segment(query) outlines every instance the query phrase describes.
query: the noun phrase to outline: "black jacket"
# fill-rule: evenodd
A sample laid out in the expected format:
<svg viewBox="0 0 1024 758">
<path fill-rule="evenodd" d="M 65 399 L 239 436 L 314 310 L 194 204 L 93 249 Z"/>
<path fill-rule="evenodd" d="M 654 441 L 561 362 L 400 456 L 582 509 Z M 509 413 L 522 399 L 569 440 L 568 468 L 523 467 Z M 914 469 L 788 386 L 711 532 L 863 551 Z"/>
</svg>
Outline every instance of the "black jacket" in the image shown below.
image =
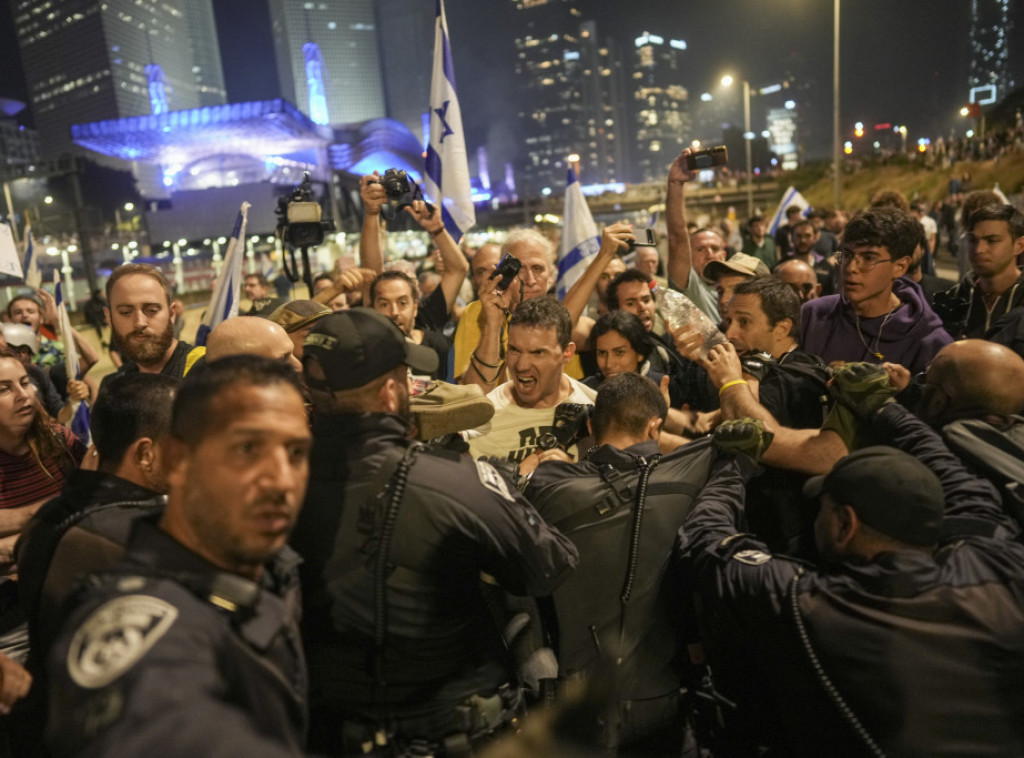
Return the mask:
<svg viewBox="0 0 1024 758">
<path fill-rule="evenodd" d="M 685 596 L 671 561 L 676 535 L 708 475 L 715 451 L 708 438 L 684 446 L 662 457 L 656 441 L 643 442 L 623 450 L 607 445 L 598 446 L 579 463 L 549 462 L 537 467 L 525 492 L 543 517 L 573 540 L 581 553 L 580 568 L 552 595 L 558 630 L 557 650 L 561 676 L 597 673 L 602 662 L 617 660 L 617 695 L 624 700 L 659 697 L 680 689 L 683 672 L 684 646 L 687 625 L 693 622 L 681 608 Z M 637 517 L 638 490 L 643 469 L 650 468 L 633 564 L 630 560 Z M 630 585 L 629 598 L 621 602 L 626 583 Z"/>
<path fill-rule="evenodd" d="M 873 418 L 873 432 L 887 443 L 921 459 L 939 476 L 946 496 L 944 535 L 933 556 L 914 551 L 885 553 L 872 562 L 820 567 L 772 556 L 761 542 L 742 532 L 744 483 L 753 468 L 748 461 L 721 460 L 681 532 L 681 552 L 711 610 L 721 648 L 718 659 L 732 663 L 731 682 L 740 701 L 767 704 L 766 725 L 784 755 L 866 755 L 863 745 L 824 693 L 797 632 L 792 602 L 794 591 L 809 640 L 823 668 L 860 722 L 888 756 L 1024 755 L 1024 547 L 1013 540 L 1018 528 L 1001 509 L 999 496 L 991 484 L 972 476 L 932 430 L 901 406 L 892 403 Z"/>
<path fill-rule="evenodd" d="M 512 594 L 548 594 L 576 564 L 576 550 L 568 539 L 546 525 L 531 505 L 490 466 L 466 456 L 431 448 L 416 455 L 409 470 L 390 545 L 381 610 L 375 608 L 376 561 L 384 517 L 391 501 L 392 474 L 409 446 L 407 421 L 388 414 L 313 416 L 314 445 L 309 489 L 291 544 L 305 557 L 301 572 L 305 602 L 303 629 L 312 676 L 311 691 L 315 724 L 318 708 L 334 723 L 343 717 L 373 720 L 435 711 L 446 716 L 467 697 L 477 692 L 491 693 L 508 679 L 504 649 L 484 602 L 480 576 L 486 573 Z M 375 641 L 379 630 L 384 641 L 379 657 Z"/>
<path fill-rule="evenodd" d="M 170 537 L 149 518 L 140 520 L 133 529 L 125 562 L 88 586 L 70 601 L 71 613 L 49 656 L 50 720 L 47 729 L 47 742 L 56 755 L 209 756 L 302 756 L 306 724 L 306 674 L 298 630 L 299 603 L 296 554 L 286 547 L 274 562 L 267 564 L 258 583 L 221 571 Z"/>
<path fill-rule="evenodd" d="M 58 628 L 60 606 L 73 587 L 86 576 L 111 568 L 122 560 L 133 524 L 138 518 L 162 511 L 166 499 L 158 493 L 113 475 L 78 469 L 71 472 L 61 493 L 44 504 L 29 521 L 15 548 L 19 570 L 19 596 L 29 624 L 32 668 L 34 672 L 42 670 L 46 653 Z"/>
</svg>

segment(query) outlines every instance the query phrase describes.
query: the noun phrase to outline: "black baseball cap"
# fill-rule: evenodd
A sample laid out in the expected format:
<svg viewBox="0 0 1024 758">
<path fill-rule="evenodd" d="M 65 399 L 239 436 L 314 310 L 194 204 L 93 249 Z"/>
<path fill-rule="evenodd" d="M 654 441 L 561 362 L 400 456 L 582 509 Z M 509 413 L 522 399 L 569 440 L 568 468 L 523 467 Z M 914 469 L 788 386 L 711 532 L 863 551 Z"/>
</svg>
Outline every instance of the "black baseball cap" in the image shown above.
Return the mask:
<svg viewBox="0 0 1024 758">
<path fill-rule="evenodd" d="M 408 341 L 403 334 L 391 320 L 374 310 L 366 308 L 354 308 L 324 316 L 316 321 L 314 328 L 305 339 L 303 363 L 313 359 L 319 364 L 325 377 L 324 381 L 312 380 L 307 370 L 306 379 L 310 386 L 318 389 L 339 390 L 351 389 L 363 386 L 402 364 L 421 374 L 431 374 L 437 370 L 439 361 L 435 350 Z"/>
<path fill-rule="evenodd" d="M 839 504 L 850 505 L 862 521 L 882 534 L 912 545 L 925 546 L 936 544 L 940 534 L 945 506 L 944 494 L 937 476 L 923 463 L 909 454 L 889 446 L 871 446 L 859 450 L 841 459 L 827 475 L 812 477 L 804 485 L 804 496 L 814 499 L 825 493 Z"/>
</svg>

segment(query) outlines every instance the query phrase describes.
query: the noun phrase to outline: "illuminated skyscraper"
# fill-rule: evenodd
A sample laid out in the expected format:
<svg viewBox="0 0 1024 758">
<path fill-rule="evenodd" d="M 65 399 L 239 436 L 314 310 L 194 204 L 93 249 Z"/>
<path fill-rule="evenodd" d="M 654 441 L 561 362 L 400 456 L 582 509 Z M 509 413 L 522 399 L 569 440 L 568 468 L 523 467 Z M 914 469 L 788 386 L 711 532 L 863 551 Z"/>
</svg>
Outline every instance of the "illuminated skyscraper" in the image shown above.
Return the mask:
<svg viewBox="0 0 1024 758">
<path fill-rule="evenodd" d="M 520 87 L 519 120 L 523 146 L 519 187 L 521 193 L 536 194 L 546 189 L 556 193 L 564 190 L 569 154 L 580 155 L 580 178 L 585 183 L 605 182 L 618 179 L 625 156 L 624 140 L 620 133 L 623 89 L 620 57 L 612 44 L 602 44 L 598 37 L 596 25 L 585 20 L 578 0 L 514 0 L 518 19 L 515 34 L 515 69 Z"/>
<path fill-rule="evenodd" d="M 970 61 L 968 80 L 971 101 L 990 102 L 1002 99 L 1017 86 L 1010 68 L 1010 40 L 1014 38 L 1012 32 L 1011 0 L 971 0 Z M 1018 45 L 1020 40 L 1014 40 Z"/>
<path fill-rule="evenodd" d="M 353 123 L 385 116 L 385 101 L 373 0 L 268 0 L 281 90 L 283 96 L 317 121 L 325 104 L 328 123 L 334 125 Z M 323 102 L 311 108 L 309 83 L 311 70 L 316 68 L 321 72 L 321 85 L 313 86 L 314 93 L 322 85 Z M 311 62 L 303 47 L 310 43 L 317 45 L 319 53 Z"/>
<path fill-rule="evenodd" d="M 682 58 L 687 47 L 685 41 L 666 38 L 646 32 L 635 40 L 635 63 L 632 76 L 633 113 L 636 138 L 634 179 L 642 181 L 661 181 L 665 175 L 668 166 L 690 139 L 690 120 L 688 110 L 688 91 L 682 84 Z"/>
<path fill-rule="evenodd" d="M 44 156 L 53 156 L 71 150 L 70 125 L 74 123 L 152 113 L 147 65 L 160 65 L 169 110 L 179 110 L 225 102 L 226 97 L 211 0 L 182 0 L 172 3 L 161 0 L 12 0 L 13 15 L 35 120 Z"/>
</svg>

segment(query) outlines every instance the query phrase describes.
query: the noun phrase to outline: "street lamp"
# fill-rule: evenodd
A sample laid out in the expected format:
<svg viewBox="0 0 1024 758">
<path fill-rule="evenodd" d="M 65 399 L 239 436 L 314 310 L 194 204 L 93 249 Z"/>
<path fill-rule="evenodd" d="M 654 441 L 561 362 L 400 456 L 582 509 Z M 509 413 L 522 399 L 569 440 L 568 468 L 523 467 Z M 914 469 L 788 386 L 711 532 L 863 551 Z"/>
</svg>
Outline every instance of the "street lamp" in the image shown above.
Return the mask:
<svg viewBox="0 0 1024 758">
<path fill-rule="evenodd" d="M 837 210 L 840 206 L 841 185 L 840 160 L 841 162 L 840 143 L 840 81 L 839 77 L 840 65 L 839 51 L 840 47 L 840 0 L 834 0 L 834 33 L 833 78 L 833 195 L 834 206 Z"/>
<path fill-rule="evenodd" d="M 753 137 L 750 124 L 750 84 L 745 78 L 742 83 L 743 87 L 744 119 L 744 134 L 743 134 L 745 150 L 746 172 L 747 216 L 752 217 L 754 213 L 752 178 L 752 154 L 751 141 Z M 722 85 L 726 87 L 731 86 L 734 80 L 732 76 L 726 74 L 721 81 Z"/>
</svg>

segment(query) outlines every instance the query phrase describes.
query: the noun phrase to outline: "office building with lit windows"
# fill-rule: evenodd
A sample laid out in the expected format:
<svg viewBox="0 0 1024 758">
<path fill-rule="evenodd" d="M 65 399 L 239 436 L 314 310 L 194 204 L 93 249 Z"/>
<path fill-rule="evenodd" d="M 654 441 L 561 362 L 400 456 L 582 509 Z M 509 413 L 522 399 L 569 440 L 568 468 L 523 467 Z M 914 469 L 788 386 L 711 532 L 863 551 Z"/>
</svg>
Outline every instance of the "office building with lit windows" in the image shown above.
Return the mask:
<svg viewBox="0 0 1024 758">
<path fill-rule="evenodd" d="M 516 6 L 515 70 L 519 85 L 519 126 L 523 145 L 516 188 L 522 197 L 562 191 L 565 186 L 569 155 L 579 156 L 579 175 L 584 184 L 618 181 L 627 156 L 627 140 L 623 132 L 623 98 L 624 86 L 621 56 L 613 43 L 600 40 L 596 25 L 584 18 L 580 3 L 575 0 L 512 0 Z"/>
<path fill-rule="evenodd" d="M 326 125 L 350 124 L 386 116 L 385 101 L 373 0 L 269 0 L 270 14 L 281 92 L 284 98 L 294 103 L 316 123 Z"/>
<path fill-rule="evenodd" d="M 211 0 L 184 0 L 174 3 L 157 0 L 12 0 L 13 18 L 43 156 L 55 156 L 72 150 L 70 125 L 81 122 L 149 114 L 159 109 L 178 110 L 225 103 L 226 97 Z"/>
<path fill-rule="evenodd" d="M 683 57 L 687 48 L 685 41 L 672 39 L 645 32 L 634 41 L 634 65 L 632 75 L 632 90 L 635 138 L 635 181 L 660 181 L 665 176 L 667 167 L 689 141 L 691 131 L 688 107 L 688 90 L 681 85 Z"/>
<path fill-rule="evenodd" d="M 970 0 L 970 58 L 968 78 L 969 101 L 987 104 L 1001 100 L 1020 83 L 1015 81 L 1010 64 L 1010 53 L 1011 39 L 1019 46 L 1019 38 L 1013 36 L 1012 0 Z"/>
</svg>

